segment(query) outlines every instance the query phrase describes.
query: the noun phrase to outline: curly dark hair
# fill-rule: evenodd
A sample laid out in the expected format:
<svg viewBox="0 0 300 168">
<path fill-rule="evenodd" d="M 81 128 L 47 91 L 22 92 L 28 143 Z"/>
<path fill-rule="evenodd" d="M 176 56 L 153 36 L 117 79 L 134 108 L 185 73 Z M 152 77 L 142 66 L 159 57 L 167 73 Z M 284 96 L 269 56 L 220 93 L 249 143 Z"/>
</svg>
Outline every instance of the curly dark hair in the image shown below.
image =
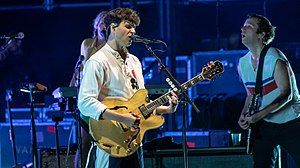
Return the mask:
<svg viewBox="0 0 300 168">
<path fill-rule="evenodd" d="M 256 33 L 260 33 L 265 32 L 265 35 L 263 39 L 263 43 L 267 45 L 268 44 L 273 41 L 275 37 L 275 33 L 276 27 L 272 25 L 270 21 L 265 17 L 261 15 L 255 14 L 250 14 L 247 16 L 249 20 L 249 18 L 254 18 L 258 19 L 258 28 Z"/>
<path fill-rule="evenodd" d="M 111 31 L 109 30 L 109 26 L 113 23 L 117 26 L 123 21 L 125 20 L 136 26 L 138 26 L 140 23 L 140 18 L 137 13 L 137 12 L 129 8 L 115 8 L 117 9 L 113 9 L 108 12 L 105 18 L 105 20 L 104 22 L 107 29 L 107 31 Z M 107 32 L 109 36 L 110 32 L 109 32 Z"/>
</svg>

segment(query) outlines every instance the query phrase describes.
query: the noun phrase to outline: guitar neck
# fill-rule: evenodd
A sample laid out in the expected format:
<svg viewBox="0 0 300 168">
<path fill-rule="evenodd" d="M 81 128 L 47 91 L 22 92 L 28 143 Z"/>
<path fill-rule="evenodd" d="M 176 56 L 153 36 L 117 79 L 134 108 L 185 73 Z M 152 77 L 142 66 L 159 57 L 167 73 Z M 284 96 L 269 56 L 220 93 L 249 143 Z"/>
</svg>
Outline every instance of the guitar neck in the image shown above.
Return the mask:
<svg viewBox="0 0 300 168">
<path fill-rule="evenodd" d="M 152 102 L 148 104 L 143 108 L 142 112 L 144 116 L 148 116 L 158 107 L 162 105 L 167 103 L 169 101 L 168 96 L 172 92 L 169 92 L 161 96 Z M 175 94 L 179 95 L 184 91 L 193 86 L 199 82 L 204 80 L 202 73 L 194 77 L 190 80 L 182 84 L 180 89 L 178 91 L 174 91 Z"/>
<path fill-rule="evenodd" d="M 253 98 L 252 96 L 251 101 L 248 108 L 248 114 L 251 116 L 256 113 L 256 112 L 258 109 L 259 94 L 253 94 Z"/>
</svg>

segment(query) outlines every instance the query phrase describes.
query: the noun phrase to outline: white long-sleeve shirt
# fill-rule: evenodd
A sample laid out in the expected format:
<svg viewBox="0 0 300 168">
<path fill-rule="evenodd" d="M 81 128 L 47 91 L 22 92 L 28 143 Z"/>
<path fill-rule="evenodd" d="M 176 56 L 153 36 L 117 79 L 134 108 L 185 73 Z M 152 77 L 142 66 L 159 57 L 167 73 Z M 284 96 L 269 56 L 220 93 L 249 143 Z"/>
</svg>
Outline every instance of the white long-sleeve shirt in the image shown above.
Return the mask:
<svg viewBox="0 0 300 168">
<path fill-rule="evenodd" d="M 100 115 L 107 107 L 100 102 L 106 97 L 120 97 L 128 99 L 134 94 L 137 89 L 133 89 L 131 80 L 133 78 L 137 81 L 139 88 L 144 88 L 144 81 L 142 73 L 142 67 L 140 62 L 137 57 L 133 55 L 128 53 L 125 62 L 121 57 L 118 52 L 114 50 L 107 44 L 97 52 L 86 62 L 83 73 L 83 77 L 80 88 L 78 98 L 78 106 L 81 112 L 85 116 L 91 117 L 94 119 L 98 120 Z"/>
<path fill-rule="evenodd" d="M 142 67 L 140 62 L 138 58 L 133 55 L 128 53 L 125 61 L 121 57 L 118 52 L 114 50 L 106 43 L 102 48 L 93 55 L 90 58 L 86 63 L 83 72 L 83 77 L 80 88 L 78 98 L 78 107 L 82 115 L 98 120 L 103 111 L 107 108 L 106 105 L 102 104 L 100 101 L 107 97 L 119 97 L 127 99 L 131 98 L 138 88 L 140 88 L 139 89 L 144 88 L 144 81 L 142 73 Z M 109 163 L 109 155 L 103 151 L 98 148 L 97 151 L 97 158 L 95 163 L 97 168 L 104 168 L 108 167 Z M 132 87 L 132 78 L 136 81 L 138 85 L 137 89 Z"/>
</svg>

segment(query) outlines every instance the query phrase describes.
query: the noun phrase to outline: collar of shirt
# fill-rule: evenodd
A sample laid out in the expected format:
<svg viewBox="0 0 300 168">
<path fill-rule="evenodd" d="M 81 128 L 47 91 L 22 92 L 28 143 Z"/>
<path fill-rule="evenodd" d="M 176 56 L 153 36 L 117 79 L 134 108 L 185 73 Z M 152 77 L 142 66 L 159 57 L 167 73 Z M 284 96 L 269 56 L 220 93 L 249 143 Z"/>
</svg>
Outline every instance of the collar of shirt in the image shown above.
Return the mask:
<svg viewBox="0 0 300 168">
<path fill-rule="evenodd" d="M 132 76 L 131 72 L 132 70 L 128 67 L 127 65 L 126 67 L 127 63 L 125 63 L 129 61 L 129 54 L 127 53 L 126 57 L 126 61 L 123 59 L 122 58 L 118 52 L 110 47 L 107 43 L 106 43 L 104 47 L 103 48 L 105 49 L 115 57 L 116 59 L 117 64 L 119 65 L 124 75 L 129 77 L 131 80 Z"/>
<path fill-rule="evenodd" d="M 110 46 L 106 43 L 104 46 L 112 55 L 116 57 L 117 60 L 123 60 L 121 56 L 118 51 L 117 51 L 112 48 L 110 47 L 112 46 Z M 128 52 L 126 55 L 126 58 L 128 58 Z"/>
</svg>

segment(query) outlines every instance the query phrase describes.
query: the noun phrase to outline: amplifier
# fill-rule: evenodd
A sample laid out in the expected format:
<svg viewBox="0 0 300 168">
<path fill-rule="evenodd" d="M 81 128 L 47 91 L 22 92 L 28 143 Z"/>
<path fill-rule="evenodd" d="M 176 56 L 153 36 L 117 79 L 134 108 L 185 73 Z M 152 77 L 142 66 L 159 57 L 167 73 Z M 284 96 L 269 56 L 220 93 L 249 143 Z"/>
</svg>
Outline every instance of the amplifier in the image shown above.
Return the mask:
<svg viewBox="0 0 300 168">
<path fill-rule="evenodd" d="M 48 148 L 43 148 L 45 149 L 40 149 L 38 150 L 39 160 L 39 168 L 57 168 L 57 164 L 56 149 Z M 60 167 L 65 168 L 73 168 L 74 166 L 74 161 L 76 152 L 76 148 L 73 148 L 68 151 L 67 148 L 60 148 Z"/>
<path fill-rule="evenodd" d="M 17 122 L 14 122 L 15 137 L 17 156 L 18 162 L 22 164 L 27 163 L 32 163 L 31 132 L 31 122 L 25 122 L 21 123 Z M 14 164 L 10 138 L 9 133 L 10 128 L 9 123 L 0 123 L 0 133 L 1 137 L 0 142 L 0 167 L 2 168 L 10 167 Z M 37 146 L 39 148 L 55 148 L 55 131 L 54 122 L 45 122 L 41 123 L 37 122 L 36 124 Z M 69 140 L 70 135 L 71 137 L 71 144 L 76 143 L 76 129 L 72 122 L 68 122 L 64 121 L 59 123 L 58 128 L 59 138 L 59 142 L 61 146 L 68 146 Z M 70 133 L 72 129 L 72 134 Z"/>
<path fill-rule="evenodd" d="M 253 163 L 252 156 L 250 155 L 224 155 L 222 156 L 188 156 L 188 163 L 190 168 L 251 168 L 253 167 Z M 178 157 L 160 157 L 146 158 L 144 159 L 145 167 L 149 168 L 153 168 L 160 167 L 167 168 L 184 167 L 184 163 L 183 158 L 182 156 Z"/>
<path fill-rule="evenodd" d="M 241 57 L 247 53 L 247 50 L 232 50 L 228 51 L 218 51 L 196 52 L 192 53 L 192 74 L 195 75 L 201 72 L 203 66 L 207 64 L 209 61 L 213 61 L 217 60 L 221 61 L 224 67 L 224 72 L 220 76 L 216 76 L 213 80 L 209 81 L 204 81 L 195 87 L 193 87 L 193 96 L 196 97 L 200 94 L 207 94 L 211 96 L 216 95 L 220 93 L 224 93 L 230 95 L 238 93 L 245 93 L 244 89 L 243 84 L 240 79 L 238 74 L 237 67 L 240 56 Z"/>
<path fill-rule="evenodd" d="M 14 119 L 22 119 L 20 120 L 27 119 L 31 119 L 31 113 L 30 108 L 11 108 L 12 118 L 12 119 L 16 120 Z M 42 108 L 38 107 L 40 108 L 34 108 L 34 115 L 35 115 L 34 117 L 40 121 L 44 121 L 45 119 L 45 112 L 46 108 Z M 9 121 L 9 116 L 8 109 L 4 110 L 6 111 L 6 121 Z"/>
<path fill-rule="evenodd" d="M 164 94 L 170 91 L 170 86 L 166 85 L 145 85 L 145 89 L 146 88 L 151 99 L 155 99 Z"/>
<path fill-rule="evenodd" d="M 210 147 L 229 147 L 230 145 L 230 137 L 231 139 L 230 135 L 231 135 L 229 130 L 210 130 Z"/>
<path fill-rule="evenodd" d="M 144 67 L 143 71 L 145 82 L 145 84 L 152 85 L 166 83 L 164 78 L 166 78 L 164 73 L 160 68 L 158 63 L 157 63 L 155 58 L 151 56 L 152 57 L 147 57 L 143 58 L 142 63 L 143 67 Z M 184 56 L 176 56 L 175 59 L 175 68 L 176 74 L 173 74 L 177 79 L 180 83 L 186 82 L 187 80 L 191 78 L 191 61 L 189 56 L 188 56 L 182 55 Z M 166 65 L 169 66 L 170 64 L 170 58 L 166 56 Z"/>
<path fill-rule="evenodd" d="M 252 155 L 246 155 L 245 148 L 214 148 L 192 149 L 188 149 L 188 164 L 190 168 L 253 168 L 253 160 Z M 184 167 L 183 153 L 182 149 L 162 149 L 164 150 L 148 151 L 144 151 L 144 159 L 145 167 L 150 168 L 162 167 L 165 168 Z"/>
<path fill-rule="evenodd" d="M 209 131 L 189 131 L 187 132 L 186 133 L 187 139 L 187 143 L 188 147 L 192 148 L 196 148 L 209 147 Z M 182 143 L 182 132 L 176 131 L 177 132 L 173 132 L 169 131 L 171 132 L 165 132 L 164 131 L 163 136 L 169 136 L 173 137 L 173 141 L 177 143 Z"/>
</svg>

